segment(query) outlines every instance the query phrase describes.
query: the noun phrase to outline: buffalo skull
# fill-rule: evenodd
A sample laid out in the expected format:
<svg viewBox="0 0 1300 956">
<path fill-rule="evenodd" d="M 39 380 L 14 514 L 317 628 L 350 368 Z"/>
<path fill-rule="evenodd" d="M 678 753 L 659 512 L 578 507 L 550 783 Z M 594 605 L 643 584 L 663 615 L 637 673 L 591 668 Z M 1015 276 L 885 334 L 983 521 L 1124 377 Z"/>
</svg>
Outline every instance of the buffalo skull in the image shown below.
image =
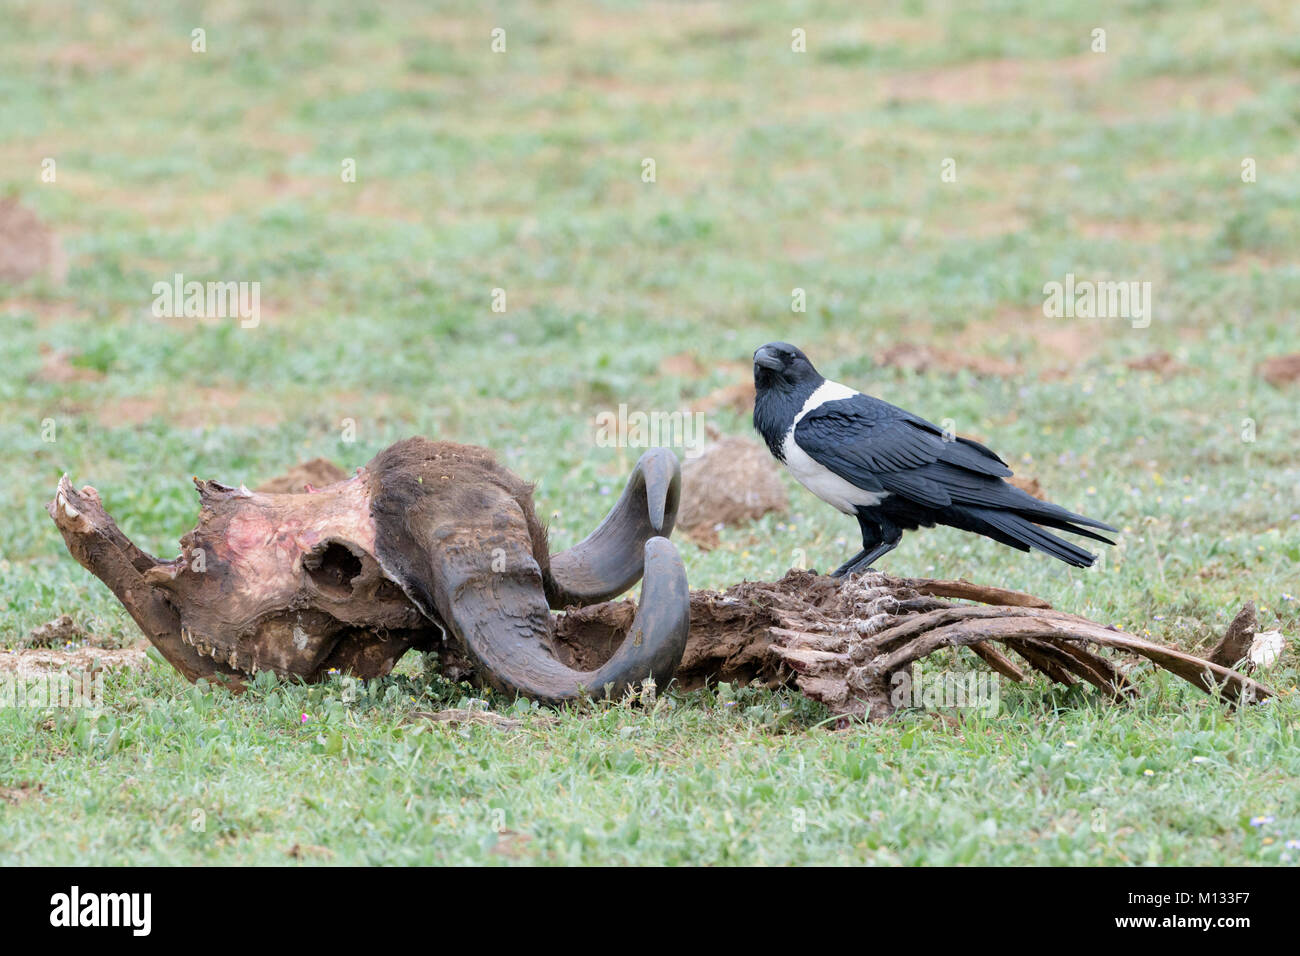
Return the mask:
<svg viewBox="0 0 1300 956">
<path fill-rule="evenodd" d="M 75 490 L 65 475 L 47 508 L 76 559 L 109 586 L 157 649 L 189 680 L 204 678 L 236 689 L 260 669 L 317 682 L 334 669 L 367 679 L 387 674 L 407 649 L 439 650 L 451 643 L 481 679 L 504 692 L 555 703 L 587 693 L 616 695 L 651 677 L 666 684 L 681 661 L 689 626 L 689 594 L 684 569 L 670 536 L 681 486 L 677 458 L 666 449 L 652 449 L 640 458 L 619 500 L 597 529 L 575 547 L 552 555 L 532 502 L 532 487 L 501 466 L 487 449 L 417 438 L 391 445 L 349 479 L 300 493 L 262 493 L 195 478 L 202 507 L 196 527 L 181 539 L 182 553 L 172 561 L 159 561 L 134 545 L 107 514 L 94 488 Z M 559 662 L 552 651 L 552 610 L 607 601 L 645 577 L 638 609 L 619 650 L 597 670 L 579 672 Z"/>
</svg>

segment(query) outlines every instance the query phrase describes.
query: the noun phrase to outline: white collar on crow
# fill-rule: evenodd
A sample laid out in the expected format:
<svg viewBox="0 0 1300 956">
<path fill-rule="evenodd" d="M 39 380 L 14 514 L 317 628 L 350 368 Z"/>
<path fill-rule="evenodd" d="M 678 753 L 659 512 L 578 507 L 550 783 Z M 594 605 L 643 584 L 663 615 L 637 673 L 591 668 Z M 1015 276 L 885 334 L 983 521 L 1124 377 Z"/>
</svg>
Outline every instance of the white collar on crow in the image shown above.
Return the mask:
<svg viewBox="0 0 1300 956">
<path fill-rule="evenodd" d="M 782 455 L 784 463 L 798 481 L 820 498 L 843 513 L 855 515 L 858 507 L 873 507 L 888 497 L 889 491 L 872 492 L 862 489 L 834 473 L 811 457 L 798 446 L 794 435 L 795 429 L 804 416 L 824 403 L 851 398 L 860 394 L 857 390 L 827 379 L 813 392 L 791 424 L 782 444 Z"/>
</svg>

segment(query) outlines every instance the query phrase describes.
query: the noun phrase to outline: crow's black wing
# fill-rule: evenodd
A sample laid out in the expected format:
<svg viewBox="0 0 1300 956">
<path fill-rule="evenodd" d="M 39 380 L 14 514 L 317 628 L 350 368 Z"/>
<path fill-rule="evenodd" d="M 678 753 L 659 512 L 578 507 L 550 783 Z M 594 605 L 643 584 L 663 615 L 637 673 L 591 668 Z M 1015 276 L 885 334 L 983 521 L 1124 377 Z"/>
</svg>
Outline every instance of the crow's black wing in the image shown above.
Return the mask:
<svg viewBox="0 0 1300 956">
<path fill-rule="evenodd" d="M 1075 525 L 1115 531 L 1113 527 L 1039 499 L 1002 480 L 1013 473 L 995 453 L 976 441 L 945 435 L 937 426 L 889 403 L 860 394 L 850 398 L 827 402 L 808 412 L 795 427 L 794 440 L 814 460 L 855 485 L 869 491 L 889 491 L 921 505 L 942 509 L 951 505 L 980 509 L 1007 510 L 1039 523 L 1110 542 Z"/>
<path fill-rule="evenodd" d="M 933 507 L 944 507 L 956 500 L 998 506 L 997 487 L 1010 487 L 995 479 L 1013 474 L 1001 459 L 980 443 L 950 436 L 945 440 L 943 429 L 891 404 L 861 394 L 845 399 L 827 402 L 805 414 L 794 430 L 794 440 L 809 456 L 839 476 L 866 490 L 887 490 Z"/>
</svg>

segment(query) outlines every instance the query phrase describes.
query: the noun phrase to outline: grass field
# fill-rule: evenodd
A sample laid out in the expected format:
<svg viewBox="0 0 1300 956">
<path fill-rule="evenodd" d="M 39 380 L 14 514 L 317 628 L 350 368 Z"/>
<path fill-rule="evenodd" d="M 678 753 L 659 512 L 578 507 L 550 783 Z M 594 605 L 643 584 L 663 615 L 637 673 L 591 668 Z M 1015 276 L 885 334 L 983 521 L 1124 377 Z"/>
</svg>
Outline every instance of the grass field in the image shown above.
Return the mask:
<svg viewBox="0 0 1300 956">
<path fill-rule="evenodd" d="M 5 372 L 0 384 L 0 647 L 20 647 L 31 628 L 67 612 L 107 644 L 135 642 L 139 632 L 107 590 L 69 557 L 43 508 L 60 474 L 100 489 L 108 509 L 141 545 L 169 557 L 197 514 L 190 474 L 250 485 L 319 455 L 350 469 L 411 433 L 487 445 L 530 480 L 559 549 L 594 527 L 640 451 L 594 444 L 594 416 L 615 407 L 677 411 L 747 379 L 751 350 L 772 338 L 799 343 L 825 373 L 985 440 L 1056 501 L 1124 528 L 1099 570 L 1084 572 L 944 529 L 911 535 L 879 567 L 901 575 L 963 577 L 1041 594 L 1061 608 L 1203 652 L 1246 599 L 1257 602 L 1262 625 L 1300 635 L 1300 386 L 1264 382 L 1259 363 L 1300 349 L 1300 8 L 1288 0 L 1223 3 L 939 3 L 650 3 L 358 5 L 76 3 L 5 0 L 0 38 L 0 184 L 61 236 L 68 277 L 0 286 Z M 1004 690 L 1002 711 L 953 723 L 923 713 L 838 733 L 799 695 L 735 688 L 665 698 L 653 712 L 616 706 L 549 714 L 494 697 L 491 707 L 523 718 L 520 730 L 431 725 L 409 714 L 457 704 L 474 692 L 425 673 L 417 658 L 347 702 L 338 688 L 259 685 L 242 699 L 188 685 L 164 664 L 110 678 L 101 713 L 0 709 L 0 860 L 16 863 L 1275 863 L 1300 861 L 1300 702 L 1294 646 L 1265 678 L 1282 696 L 1234 716 L 1178 682 L 1148 675 L 1144 700 L 1122 707 L 1039 683 Z M 792 513 L 724 531 L 714 551 L 680 542 L 694 588 L 781 576 L 800 550 L 824 570 L 856 551 L 855 526 L 791 483 Z M 1045 318 L 1043 286 L 1066 278 L 1150 281 L 1154 320 Z M 154 282 L 185 279 L 260 282 L 261 321 L 154 317 Z M 749 434 L 747 415 L 724 407 L 707 416 L 722 433 Z M 899 346 L 929 348 L 921 367 L 905 367 Z"/>
</svg>

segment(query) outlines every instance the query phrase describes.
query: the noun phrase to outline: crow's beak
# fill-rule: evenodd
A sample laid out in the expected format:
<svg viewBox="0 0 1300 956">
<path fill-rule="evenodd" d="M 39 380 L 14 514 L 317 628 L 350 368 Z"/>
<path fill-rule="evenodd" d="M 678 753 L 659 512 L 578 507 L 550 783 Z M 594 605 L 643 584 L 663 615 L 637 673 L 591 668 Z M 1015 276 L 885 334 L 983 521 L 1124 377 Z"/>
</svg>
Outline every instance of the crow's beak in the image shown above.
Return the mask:
<svg viewBox="0 0 1300 956">
<path fill-rule="evenodd" d="M 785 366 L 778 354 L 764 346 L 758 349 L 754 355 L 754 362 L 756 366 L 776 371 L 779 371 Z"/>
</svg>

